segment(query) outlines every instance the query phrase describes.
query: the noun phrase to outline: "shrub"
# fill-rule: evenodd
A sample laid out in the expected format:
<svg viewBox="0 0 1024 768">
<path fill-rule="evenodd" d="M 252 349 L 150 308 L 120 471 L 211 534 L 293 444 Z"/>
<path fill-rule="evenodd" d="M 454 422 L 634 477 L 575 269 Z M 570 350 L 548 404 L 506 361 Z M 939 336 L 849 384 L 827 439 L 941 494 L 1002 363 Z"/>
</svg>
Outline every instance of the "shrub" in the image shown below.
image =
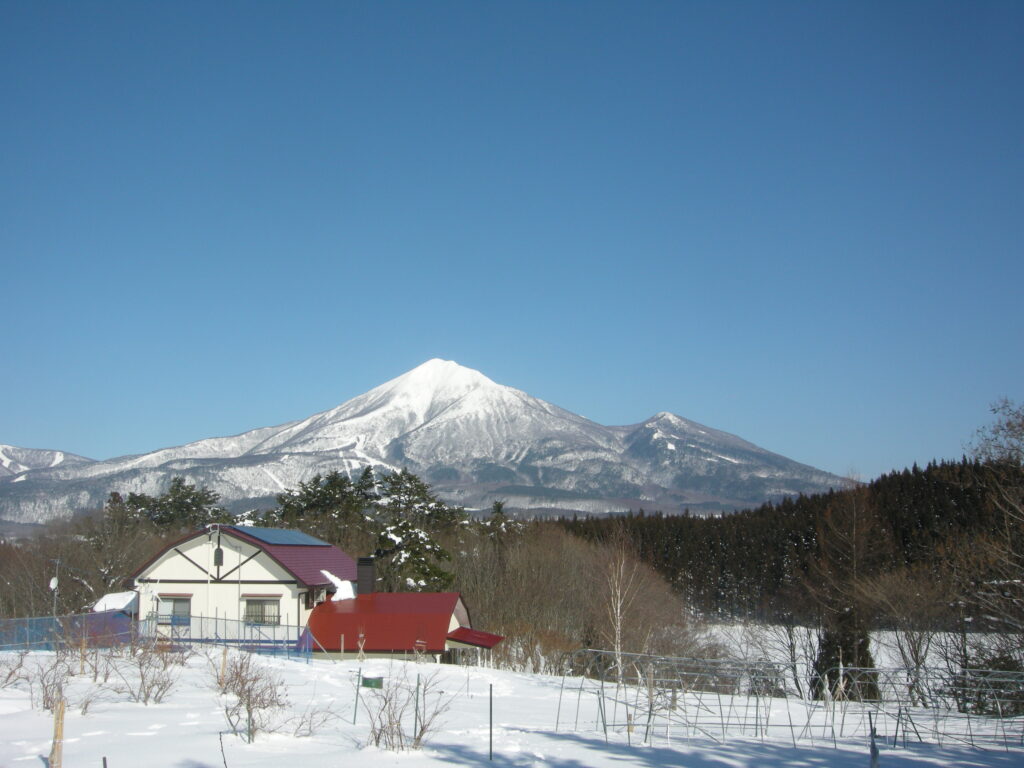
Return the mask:
<svg viewBox="0 0 1024 768">
<path fill-rule="evenodd" d="M 366 702 L 370 720 L 369 744 L 393 751 L 400 751 L 408 748 L 419 749 L 423 744 L 440 726 L 441 718 L 451 705 L 453 696 L 446 696 L 440 685 L 439 671 L 418 679 L 416 686 L 411 686 L 404 673 L 400 676 L 389 674 L 382 688 L 372 690 Z M 414 724 L 412 731 L 407 731 L 403 724 L 413 718 Z"/>
<path fill-rule="evenodd" d="M 161 703 L 173 688 L 177 680 L 178 670 L 187 660 L 188 654 L 160 644 L 150 643 L 131 647 L 125 657 L 114 662 L 113 667 L 114 672 L 122 682 L 119 691 L 127 694 L 132 701 L 145 704 L 154 703 Z"/>
<path fill-rule="evenodd" d="M 272 720 L 275 713 L 287 706 L 288 702 L 282 678 L 265 666 L 251 653 L 242 653 L 228 658 L 224 674 L 216 674 L 215 686 L 222 695 L 224 715 L 234 734 L 240 735 L 249 743 L 253 742 L 258 732 L 272 730 Z M 307 730 L 322 721 L 310 715 Z"/>
</svg>

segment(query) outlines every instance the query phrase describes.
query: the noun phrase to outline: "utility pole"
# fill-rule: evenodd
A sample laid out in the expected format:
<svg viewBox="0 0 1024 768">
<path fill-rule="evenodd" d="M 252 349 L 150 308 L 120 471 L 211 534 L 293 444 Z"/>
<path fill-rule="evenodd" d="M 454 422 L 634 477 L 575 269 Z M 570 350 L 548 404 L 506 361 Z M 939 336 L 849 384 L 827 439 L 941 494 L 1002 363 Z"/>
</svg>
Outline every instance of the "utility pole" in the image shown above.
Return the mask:
<svg viewBox="0 0 1024 768">
<path fill-rule="evenodd" d="M 57 615 L 57 596 L 59 580 L 58 578 L 59 574 L 60 559 L 53 560 L 55 564 L 55 575 L 51 580 L 49 585 L 53 595 L 53 615 L 55 619 Z"/>
</svg>

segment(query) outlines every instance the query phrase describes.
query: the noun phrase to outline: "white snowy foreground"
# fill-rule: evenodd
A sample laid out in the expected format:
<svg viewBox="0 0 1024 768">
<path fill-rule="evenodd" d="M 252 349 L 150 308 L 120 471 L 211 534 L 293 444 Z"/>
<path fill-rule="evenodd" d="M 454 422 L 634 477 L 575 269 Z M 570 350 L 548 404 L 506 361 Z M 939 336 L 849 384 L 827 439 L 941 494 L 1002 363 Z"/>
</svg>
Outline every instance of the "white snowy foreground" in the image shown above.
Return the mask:
<svg viewBox="0 0 1024 768">
<path fill-rule="evenodd" d="M 655 728 L 648 744 L 643 744 L 643 729 L 612 728 L 607 738 L 596 716 L 596 696 L 578 694 L 580 680 L 558 678 L 480 668 L 382 661 L 300 661 L 254 657 L 257 664 L 276 674 L 290 705 L 272 717 L 273 733 L 259 733 L 251 745 L 230 730 L 224 714 L 225 697 L 216 690 L 217 670 L 223 658 L 220 649 L 196 655 L 172 669 L 177 681 L 161 704 L 129 702 L 124 683 L 114 673 L 105 684 L 93 683 L 93 675 L 75 655 L 69 663 L 74 675 L 66 687 L 63 766 L 100 768 L 105 757 L 108 768 L 187 768 L 391 766 L 410 768 L 447 765 L 548 766 L 609 768 L 669 766 L 704 768 L 870 766 L 868 743 L 863 735 L 800 741 L 796 747 L 784 730 L 764 739 L 718 732 L 715 737 L 678 728 Z M 435 710 L 438 702 L 450 704 L 423 749 L 395 752 L 368 745 L 370 712 L 379 693 L 361 686 L 358 710 L 353 712 L 358 675 L 408 682 L 410 689 L 433 676 L 436 690 L 428 694 L 427 711 Z M 54 726 L 53 714 L 39 707 L 42 688 L 38 678 L 31 686 L 26 676 L 0 689 L 0 768 L 48 765 Z M 1024 766 L 1024 749 L 986 749 L 918 744 L 894 749 L 881 744 L 879 766 Z M 33 653 L 24 658 L 25 670 L 37 673 L 53 663 L 53 653 Z M 489 762 L 489 687 L 494 686 L 493 762 Z M 328 720 L 310 735 L 295 735 L 307 720 Z M 411 707 L 404 722 L 411 732 L 414 717 Z M 11 654 L 1 654 L 10 669 Z"/>
</svg>

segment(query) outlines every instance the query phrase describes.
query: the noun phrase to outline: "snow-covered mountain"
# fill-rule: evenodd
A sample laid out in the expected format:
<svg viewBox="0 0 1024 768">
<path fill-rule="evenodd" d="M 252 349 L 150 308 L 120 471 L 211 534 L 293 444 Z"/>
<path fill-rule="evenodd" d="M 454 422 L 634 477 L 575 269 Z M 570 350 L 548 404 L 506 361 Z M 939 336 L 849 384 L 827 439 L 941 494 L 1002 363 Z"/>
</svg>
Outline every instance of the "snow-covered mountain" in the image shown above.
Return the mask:
<svg viewBox="0 0 1024 768">
<path fill-rule="evenodd" d="M 443 499 L 479 509 L 500 498 L 512 509 L 540 511 L 560 510 L 599 513 L 632 509 L 709 511 L 755 505 L 782 496 L 823 491 L 841 484 L 840 478 L 769 452 L 739 438 L 664 412 L 634 426 L 603 426 L 510 387 L 497 384 L 479 372 L 436 358 L 337 407 L 302 420 L 222 438 L 212 438 L 147 454 L 97 461 L 51 451 L 32 451 L 2 446 L 0 484 L 0 518 L 20 522 L 38 522 L 101 506 L 110 491 L 160 494 L 175 475 L 215 490 L 232 510 L 271 506 L 275 495 L 318 473 L 340 470 L 355 473 L 369 465 L 383 471 L 407 468 L 428 480 Z"/>
<path fill-rule="evenodd" d="M 4 444 L 0 444 L 0 478 L 18 475 L 31 470 L 53 468 L 59 466 L 80 466 L 94 461 L 81 456 L 60 451 L 28 449 Z"/>
</svg>

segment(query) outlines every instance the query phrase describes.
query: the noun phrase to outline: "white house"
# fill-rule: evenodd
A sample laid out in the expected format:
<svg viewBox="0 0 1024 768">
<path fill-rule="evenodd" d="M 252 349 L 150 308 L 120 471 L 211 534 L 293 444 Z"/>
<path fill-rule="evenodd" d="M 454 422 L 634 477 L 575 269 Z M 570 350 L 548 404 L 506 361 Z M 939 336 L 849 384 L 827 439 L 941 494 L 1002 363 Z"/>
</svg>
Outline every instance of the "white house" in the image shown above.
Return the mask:
<svg viewBox="0 0 1024 768">
<path fill-rule="evenodd" d="M 280 626 L 304 627 L 313 608 L 346 582 L 356 580 L 356 562 L 336 547 L 302 532 L 293 530 L 215 524 L 186 536 L 164 547 L 132 574 L 133 585 L 139 596 L 139 618 L 156 618 L 160 626 L 186 625 L 190 616 L 226 621 L 240 621 L 252 626 Z"/>
</svg>

